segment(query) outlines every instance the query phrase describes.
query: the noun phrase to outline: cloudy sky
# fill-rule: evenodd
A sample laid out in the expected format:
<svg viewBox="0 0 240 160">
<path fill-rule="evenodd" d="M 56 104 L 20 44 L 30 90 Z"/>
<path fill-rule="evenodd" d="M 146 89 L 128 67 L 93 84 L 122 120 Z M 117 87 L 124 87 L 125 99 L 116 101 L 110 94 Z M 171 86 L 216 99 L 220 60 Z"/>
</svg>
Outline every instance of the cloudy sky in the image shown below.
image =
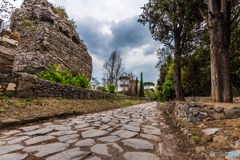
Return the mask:
<svg viewBox="0 0 240 160">
<path fill-rule="evenodd" d="M 48 0 L 53 4 L 61 6 L 64 6 L 70 18 L 75 20 L 77 25 L 77 31 L 80 37 L 84 42 L 88 49 L 89 54 L 92 56 L 93 62 L 93 77 L 97 77 L 100 81 L 102 77 L 103 62 L 108 59 L 114 49 L 116 49 L 121 52 L 124 65 L 125 63 L 125 71 L 129 72 L 133 72 L 136 76 L 140 77 L 140 73 L 143 72 L 143 78 L 144 82 L 149 81 L 156 83 L 159 73 L 155 66 L 157 62 L 156 50 L 162 45 L 160 43 L 153 40 L 147 25 L 145 26 L 137 22 L 139 16 L 142 12 L 141 7 L 149 1 L 147 0 L 66 0 Z M 10 0 L 16 7 L 20 8 L 22 0 L 18 0 L 14 2 Z"/>
</svg>

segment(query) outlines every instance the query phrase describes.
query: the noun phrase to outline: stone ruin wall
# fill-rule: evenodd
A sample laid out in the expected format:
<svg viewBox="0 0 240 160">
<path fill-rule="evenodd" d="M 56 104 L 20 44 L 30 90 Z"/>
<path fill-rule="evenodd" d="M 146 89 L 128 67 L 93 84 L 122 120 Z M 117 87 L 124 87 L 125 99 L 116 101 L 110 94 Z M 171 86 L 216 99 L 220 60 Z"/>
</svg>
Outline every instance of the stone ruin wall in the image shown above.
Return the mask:
<svg viewBox="0 0 240 160">
<path fill-rule="evenodd" d="M 79 37 L 78 33 L 62 18 L 58 14 L 54 12 L 54 7 L 46 0 L 24 0 L 21 9 L 16 9 L 15 13 L 12 16 L 13 23 L 11 25 L 11 30 L 18 33 L 21 38 L 19 42 L 18 50 L 19 54 L 16 55 L 14 63 L 13 70 L 17 72 L 24 72 L 32 74 L 40 73 L 46 69 L 44 68 L 55 63 L 61 69 L 71 69 L 73 77 L 79 73 L 83 73 L 87 76 L 90 81 L 92 73 L 92 59 L 88 52 L 86 47 L 83 42 Z"/>
</svg>

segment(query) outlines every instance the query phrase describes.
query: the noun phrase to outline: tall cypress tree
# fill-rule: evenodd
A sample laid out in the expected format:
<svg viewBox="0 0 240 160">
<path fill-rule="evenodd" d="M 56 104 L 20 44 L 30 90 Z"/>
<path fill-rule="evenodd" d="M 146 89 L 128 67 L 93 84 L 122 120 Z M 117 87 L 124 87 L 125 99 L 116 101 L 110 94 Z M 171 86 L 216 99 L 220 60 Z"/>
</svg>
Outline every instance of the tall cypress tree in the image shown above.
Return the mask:
<svg viewBox="0 0 240 160">
<path fill-rule="evenodd" d="M 138 78 L 136 77 L 135 92 L 136 96 L 138 96 Z"/>
<path fill-rule="evenodd" d="M 143 82 L 142 73 L 141 71 L 141 75 L 140 86 L 140 95 L 138 96 L 143 97 L 144 97 L 144 89 Z"/>
</svg>

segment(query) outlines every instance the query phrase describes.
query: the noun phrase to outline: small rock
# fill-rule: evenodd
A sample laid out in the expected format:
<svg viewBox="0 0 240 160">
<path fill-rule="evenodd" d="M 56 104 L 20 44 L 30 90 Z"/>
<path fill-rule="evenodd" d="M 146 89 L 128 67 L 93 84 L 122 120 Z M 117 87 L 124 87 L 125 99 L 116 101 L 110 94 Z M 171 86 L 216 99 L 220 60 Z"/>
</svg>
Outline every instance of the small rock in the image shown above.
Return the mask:
<svg viewBox="0 0 240 160">
<path fill-rule="evenodd" d="M 221 131 L 217 128 L 207 128 L 209 129 L 205 129 L 201 131 L 206 135 L 213 135 Z"/>
<path fill-rule="evenodd" d="M 14 83 L 9 83 L 7 89 L 5 90 L 11 91 L 15 91 L 16 84 Z"/>
<path fill-rule="evenodd" d="M 205 151 L 205 147 L 203 146 L 199 146 L 197 147 L 196 148 L 196 153 L 198 154 L 202 152 L 203 151 Z"/>
<path fill-rule="evenodd" d="M 221 136 L 217 136 L 213 138 L 213 142 L 221 143 L 225 143 L 227 141 L 227 137 L 226 137 L 219 135 Z"/>
</svg>

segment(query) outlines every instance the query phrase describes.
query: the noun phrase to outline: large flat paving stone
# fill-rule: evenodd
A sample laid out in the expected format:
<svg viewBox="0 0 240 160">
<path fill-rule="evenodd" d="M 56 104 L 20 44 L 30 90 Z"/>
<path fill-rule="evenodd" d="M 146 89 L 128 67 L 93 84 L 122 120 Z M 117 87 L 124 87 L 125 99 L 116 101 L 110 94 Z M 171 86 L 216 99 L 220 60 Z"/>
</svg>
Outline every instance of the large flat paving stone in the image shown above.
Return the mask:
<svg viewBox="0 0 240 160">
<path fill-rule="evenodd" d="M 22 151 L 29 152 L 33 152 L 38 151 L 38 153 L 34 154 L 36 157 L 42 157 L 58 152 L 62 151 L 66 149 L 71 145 L 67 144 L 66 144 L 58 142 L 56 143 L 48 144 L 44 145 L 40 145 L 27 147 Z"/>
<path fill-rule="evenodd" d="M 102 159 L 96 156 L 92 157 L 85 160 L 100 160 Z"/>
<path fill-rule="evenodd" d="M 29 145 L 37 143 L 44 141 L 51 140 L 49 139 L 53 139 L 56 137 L 52 136 L 37 136 L 39 137 L 35 137 L 31 139 L 25 141 L 26 144 Z"/>
<path fill-rule="evenodd" d="M 30 138 L 31 137 L 26 136 L 22 136 L 24 137 L 21 137 L 14 139 L 10 141 L 8 141 L 8 144 L 13 144 L 18 143 Z"/>
<path fill-rule="evenodd" d="M 24 131 L 31 131 L 37 129 L 39 129 L 41 127 L 38 125 L 34 126 L 31 126 L 18 128 Z"/>
<path fill-rule="evenodd" d="M 73 135 L 67 135 L 56 138 L 60 141 L 63 142 L 76 138 L 80 136 L 79 134 L 71 134 Z"/>
<path fill-rule="evenodd" d="M 140 134 L 141 137 L 144 138 L 153 140 L 157 141 L 160 140 L 160 137 L 148 134 Z"/>
<path fill-rule="evenodd" d="M 138 133 L 125 130 L 119 130 L 113 133 L 110 134 L 112 135 L 119 136 L 121 138 L 130 138 L 135 136 L 139 134 Z"/>
<path fill-rule="evenodd" d="M 19 130 L 14 130 L 7 132 L 3 132 L 4 135 L 11 136 L 20 132 Z"/>
<path fill-rule="evenodd" d="M 143 149 L 154 150 L 154 144 L 151 143 L 145 140 L 137 139 L 128 139 L 120 141 L 125 145 L 131 147 L 135 149 Z"/>
<path fill-rule="evenodd" d="M 1 155 L 12 152 L 13 151 L 19 150 L 25 147 L 20 145 L 16 144 L 18 145 L 12 145 L 4 146 L 0 146 L 0 155 Z"/>
<path fill-rule="evenodd" d="M 97 140 L 104 142 L 115 142 L 120 140 L 121 139 L 117 136 L 109 136 L 105 137 L 99 138 Z"/>
<path fill-rule="evenodd" d="M 18 134 L 16 134 L 21 136 L 22 135 L 43 135 L 48 133 L 52 131 L 54 129 L 48 128 L 41 128 L 43 129 L 33 130 L 35 131 L 26 132 Z"/>
<path fill-rule="evenodd" d="M 56 127 L 55 130 L 58 131 L 70 130 L 72 128 L 70 127 L 64 126 L 62 127 Z"/>
<path fill-rule="evenodd" d="M 90 125 L 86 123 L 83 124 L 77 125 L 76 124 L 75 128 L 79 128 L 77 129 L 88 127 Z"/>
<path fill-rule="evenodd" d="M 159 129 L 144 129 L 144 133 L 153 135 L 157 135 L 160 136 L 161 134 L 161 130 Z"/>
<path fill-rule="evenodd" d="M 108 147 L 112 148 L 111 147 L 117 148 L 119 152 L 123 152 L 123 150 L 120 146 L 115 143 L 109 143 L 107 144 L 97 144 L 92 147 L 91 146 L 91 151 L 97 154 L 105 155 L 107 156 L 111 156 L 108 152 Z"/>
<path fill-rule="evenodd" d="M 59 136 L 71 134 L 77 133 L 77 131 L 72 131 L 68 130 L 70 131 L 62 131 L 49 133 L 48 135 L 54 135 Z"/>
<path fill-rule="evenodd" d="M 140 127 L 133 126 L 129 125 L 124 125 L 123 124 L 122 129 L 130 130 L 128 131 L 140 132 Z"/>
<path fill-rule="evenodd" d="M 86 140 L 81 140 L 76 143 L 75 142 L 75 146 L 80 146 L 78 147 L 85 146 L 91 146 L 95 144 L 95 141 L 92 139 L 84 139 Z"/>
<path fill-rule="evenodd" d="M 103 125 L 99 128 L 103 130 L 110 128 L 112 126 L 107 125 Z"/>
<path fill-rule="evenodd" d="M 80 151 L 80 149 L 78 146 L 77 148 L 71 149 L 57 154 L 46 159 L 47 160 L 79 160 L 91 154 L 91 152 L 84 151 Z"/>
<path fill-rule="evenodd" d="M 0 160 L 23 160 L 29 155 L 27 154 L 13 153 L 11 154 L 7 154 L 0 156 Z"/>
<path fill-rule="evenodd" d="M 110 132 L 103 130 L 90 129 L 90 130 L 85 131 L 81 133 L 82 137 L 85 138 L 89 138 L 101 136 L 102 136 L 106 135 Z"/>
</svg>

